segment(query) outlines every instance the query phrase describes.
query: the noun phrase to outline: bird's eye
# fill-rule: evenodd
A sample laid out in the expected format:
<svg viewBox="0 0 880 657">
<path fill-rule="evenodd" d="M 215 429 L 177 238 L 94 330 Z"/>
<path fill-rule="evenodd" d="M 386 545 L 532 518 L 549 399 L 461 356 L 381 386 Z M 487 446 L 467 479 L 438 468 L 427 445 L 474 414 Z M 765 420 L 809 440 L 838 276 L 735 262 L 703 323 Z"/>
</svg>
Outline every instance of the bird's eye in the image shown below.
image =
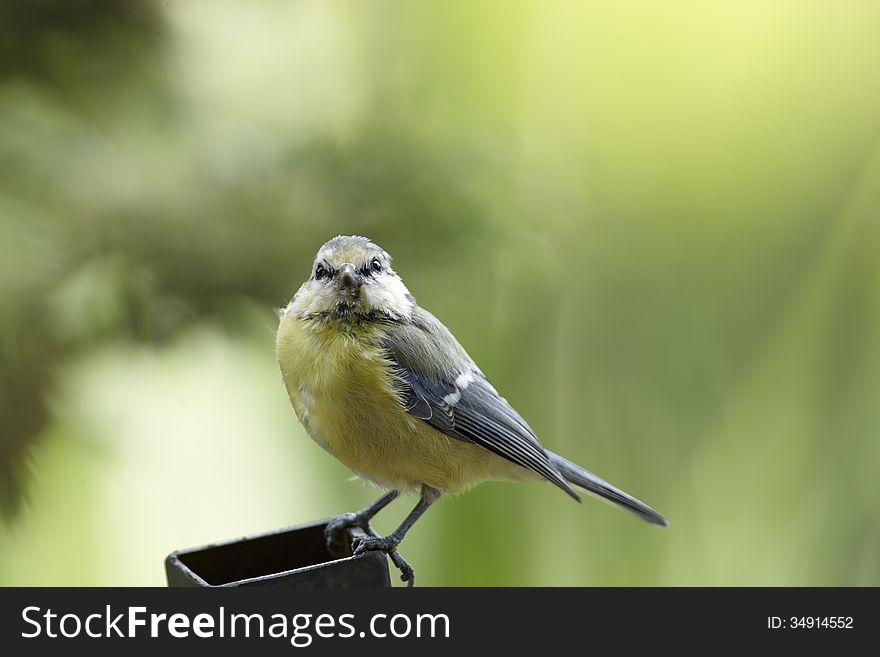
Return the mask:
<svg viewBox="0 0 880 657">
<path fill-rule="evenodd" d="M 377 258 L 373 258 L 370 264 L 370 268 L 373 272 L 377 273 L 382 271 L 382 266 L 381 261 Z"/>
<path fill-rule="evenodd" d="M 329 273 L 327 269 L 322 263 L 317 264 L 315 269 L 314 276 L 315 280 L 321 280 L 328 277 Z"/>
</svg>

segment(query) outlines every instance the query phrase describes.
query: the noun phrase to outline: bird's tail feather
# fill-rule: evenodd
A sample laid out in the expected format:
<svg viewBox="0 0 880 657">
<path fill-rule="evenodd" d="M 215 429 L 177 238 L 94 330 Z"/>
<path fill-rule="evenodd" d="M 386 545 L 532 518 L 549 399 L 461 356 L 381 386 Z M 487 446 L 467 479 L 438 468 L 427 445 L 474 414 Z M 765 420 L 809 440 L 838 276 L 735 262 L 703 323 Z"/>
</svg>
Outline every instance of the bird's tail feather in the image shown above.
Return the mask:
<svg viewBox="0 0 880 657">
<path fill-rule="evenodd" d="M 633 513 L 647 522 L 664 527 L 668 525 L 666 518 L 652 508 L 617 488 L 590 472 L 554 453 L 547 451 L 551 462 L 559 471 L 568 482 L 577 486 L 596 496 L 619 506 Z"/>
</svg>

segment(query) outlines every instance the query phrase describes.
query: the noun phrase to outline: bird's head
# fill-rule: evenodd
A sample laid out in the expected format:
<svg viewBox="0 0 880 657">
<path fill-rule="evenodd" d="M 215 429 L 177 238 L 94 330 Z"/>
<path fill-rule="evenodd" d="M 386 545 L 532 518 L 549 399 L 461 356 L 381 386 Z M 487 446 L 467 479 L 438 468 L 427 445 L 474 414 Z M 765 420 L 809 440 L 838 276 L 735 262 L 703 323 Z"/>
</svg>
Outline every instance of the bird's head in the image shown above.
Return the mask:
<svg viewBox="0 0 880 657">
<path fill-rule="evenodd" d="M 338 236 L 325 243 L 318 251 L 313 264 L 310 277 L 302 285 L 284 312 L 302 319 L 319 318 L 340 322 L 363 321 L 374 319 L 409 319 L 415 306 L 415 301 L 400 278 L 392 268 L 389 254 L 365 237 L 351 236 Z"/>
</svg>

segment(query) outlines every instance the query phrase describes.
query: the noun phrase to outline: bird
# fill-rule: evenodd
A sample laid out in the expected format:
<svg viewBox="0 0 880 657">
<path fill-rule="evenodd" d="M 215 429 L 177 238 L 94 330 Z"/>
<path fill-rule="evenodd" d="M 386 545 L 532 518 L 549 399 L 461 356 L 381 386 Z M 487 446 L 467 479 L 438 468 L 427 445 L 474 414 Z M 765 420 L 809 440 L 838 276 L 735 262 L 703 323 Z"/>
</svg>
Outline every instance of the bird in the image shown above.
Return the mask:
<svg viewBox="0 0 880 657">
<path fill-rule="evenodd" d="M 392 256 L 366 237 L 339 235 L 319 247 L 309 277 L 281 311 L 276 338 L 276 353 L 284 385 L 296 414 L 310 437 L 357 475 L 385 492 L 376 502 L 357 512 L 338 515 L 325 526 L 327 547 L 338 550 L 349 528 L 359 527 L 365 531 L 349 546 L 355 556 L 374 550 L 385 552 L 401 572 L 401 579 L 412 586 L 416 572 L 397 550 L 405 535 L 428 508 L 442 496 L 458 494 L 486 480 L 546 480 L 580 503 L 579 489 L 618 506 L 655 525 L 667 527 L 667 519 L 647 505 L 572 462 L 544 448 L 530 426 L 495 388 L 443 323 L 419 304 L 392 267 Z M 387 536 L 379 536 L 369 524 L 373 517 L 401 494 L 419 493 L 418 502 L 400 525 Z"/>
</svg>

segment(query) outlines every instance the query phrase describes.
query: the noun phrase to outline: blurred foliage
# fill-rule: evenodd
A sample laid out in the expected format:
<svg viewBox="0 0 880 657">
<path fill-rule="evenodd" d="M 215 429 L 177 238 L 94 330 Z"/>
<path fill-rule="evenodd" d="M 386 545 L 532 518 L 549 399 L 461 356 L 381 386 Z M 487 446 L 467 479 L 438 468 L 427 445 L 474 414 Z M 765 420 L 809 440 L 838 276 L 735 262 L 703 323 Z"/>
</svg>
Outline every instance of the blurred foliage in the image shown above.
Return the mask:
<svg viewBox="0 0 880 657">
<path fill-rule="evenodd" d="M 162 556 L 175 548 L 332 514 L 366 504 L 375 492 L 343 483 L 347 472 L 308 440 L 289 409 L 273 359 L 274 307 L 282 306 L 306 276 L 315 249 L 334 234 L 366 234 L 388 249 L 417 299 L 446 322 L 505 396 L 526 416 L 546 444 L 666 512 L 673 527 L 658 532 L 596 502 L 573 505 L 549 486 L 490 484 L 436 506 L 407 539 L 404 552 L 427 584 L 880 584 L 880 404 L 880 149 L 880 6 L 858 1 L 572 2 L 140 1 L 8 2 L 0 6 L 0 506 L 0 583 L 160 584 Z M 398 502 L 377 523 L 387 531 L 402 517 L 406 502 Z"/>
</svg>

